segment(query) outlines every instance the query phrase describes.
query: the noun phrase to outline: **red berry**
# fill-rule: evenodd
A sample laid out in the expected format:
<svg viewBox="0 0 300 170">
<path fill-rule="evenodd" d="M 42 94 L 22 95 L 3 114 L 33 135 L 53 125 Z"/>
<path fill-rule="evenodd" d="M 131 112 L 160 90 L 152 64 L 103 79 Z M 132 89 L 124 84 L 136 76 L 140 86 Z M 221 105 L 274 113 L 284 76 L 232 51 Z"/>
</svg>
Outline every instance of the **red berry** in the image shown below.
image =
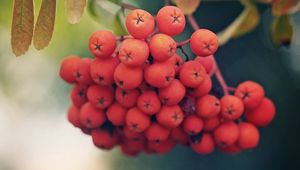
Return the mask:
<svg viewBox="0 0 300 170">
<path fill-rule="evenodd" d="M 204 68 L 199 62 L 193 61 L 189 61 L 185 63 L 184 63 L 181 69 L 179 74 L 180 80 L 184 85 L 191 88 L 195 88 L 201 84 L 203 82 L 206 75 L 206 72 Z"/>
<path fill-rule="evenodd" d="M 195 135 L 201 132 L 203 128 L 204 124 L 202 119 L 193 114 L 192 114 L 188 116 L 184 119 L 183 123 L 183 127 L 184 131 L 190 135 Z"/>
<path fill-rule="evenodd" d="M 169 140 L 161 141 L 162 142 L 148 141 L 147 143 L 149 150 L 150 150 L 157 154 L 164 154 L 169 152 L 175 147 L 176 143 L 172 140 L 168 139 Z"/>
<path fill-rule="evenodd" d="M 114 79 L 113 77 L 115 69 L 119 63 L 119 61 L 117 58 L 113 57 L 110 57 L 106 59 L 95 59 L 91 64 L 90 69 L 90 73 L 92 78 L 94 82 L 100 85 L 108 86 L 113 84 L 114 83 Z"/>
<path fill-rule="evenodd" d="M 125 124 L 125 119 L 127 111 L 127 109 L 117 102 L 116 102 L 112 104 L 107 110 L 106 114 L 108 119 L 113 125 L 117 126 L 121 126 Z"/>
<path fill-rule="evenodd" d="M 168 63 L 174 66 L 175 70 L 175 74 L 178 74 L 181 68 L 184 63 L 183 59 L 178 55 L 175 53 L 174 56 L 173 56 L 166 61 Z"/>
<path fill-rule="evenodd" d="M 192 150 L 193 150 L 197 153 L 202 155 L 206 155 L 212 153 L 214 150 L 215 146 L 213 138 L 210 133 L 204 133 L 201 138 L 200 141 L 193 142 L 192 140 L 191 145 Z"/>
<path fill-rule="evenodd" d="M 148 45 L 145 41 L 134 39 L 126 39 L 121 43 L 118 57 L 119 57 L 120 61 L 128 66 L 139 66 L 143 65 L 146 61 L 149 55 L 149 49 Z"/>
<path fill-rule="evenodd" d="M 157 25 L 159 29 L 159 31 L 163 33 L 168 35 L 173 36 L 180 34 L 184 29 L 186 21 L 185 22 L 185 17 L 182 11 L 178 8 L 174 6 L 165 6 L 159 10 L 156 17 Z"/>
<path fill-rule="evenodd" d="M 218 145 L 222 147 L 233 145 L 238 139 L 239 135 L 239 129 L 237 125 L 232 121 L 222 123 L 217 129 L 215 129 L 214 133 L 214 137 L 217 145 Z"/>
<path fill-rule="evenodd" d="M 143 133 L 136 132 L 131 130 L 131 129 L 128 128 L 130 127 L 125 126 L 123 130 L 123 133 L 126 138 L 134 141 L 144 141 L 145 138 Z"/>
<path fill-rule="evenodd" d="M 76 85 L 76 87 L 75 85 L 71 91 L 70 96 L 72 102 L 75 106 L 79 108 L 87 101 L 87 97 L 86 92 L 87 94 L 87 89 L 88 87 L 84 85 Z"/>
<path fill-rule="evenodd" d="M 197 56 L 194 60 L 198 62 L 203 65 L 203 66 L 205 69 L 207 73 L 211 73 L 215 66 L 213 57 L 215 56 L 212 55 L 210 55 L 206 57 Z"/>
<path fill-rule="evenodd" d="M 169 136 L 170 132 L 170 130 L 164 127 L 157 123 L 152 123 L 149 128 L 145 131 L 145 135 L 148 140 L 151 141 L 159 142 L 167 140 Z"/>
<path fill-rule="evenodd" d="M 95 85 L 91 86 L 90 86 L 87 91 L 87 95 L 89 102 L 95 106 L 95 107 L 100 109 L 104 109 L 111 105 L 113 101 L 114 96 L 114 92 L 112 87 L 108 86 L 104 86 Z"/>
<path fill-rule="evenodd" d="M 154 60 L 162 62 L 167 60 L 171 57 L 176 53 L 176 42 L 170 36 L 163 34 L 157 34 L 153 36 L 150 41 L 149 46 L 151 54 Z"/>
<path fill-rule="evenodd" d="M 139 97 L 140 93 L 138 89 L 126 90 L 122 89 L 119 87 L 116 88 L 115 96 L 116 100 L 123 106 L 127 108 L 131 108 L 136 105 L 138 97 Z"/>
<path fill-rule="evenodd" d="M 258 145 L 259 141 L 260 135 L 258 130 L 253 124 L 244 122 L 240 122 L 238 126 L 239 126 L 239 137 L 237 142 L 238 146 L 242 149 L 252 149 L 256 147 Z"/>
<path fill-rule="evenodd" d="M 91 132 L 92 138 L 94 145 L 102 149 L 109 150 L 113 148 L 118 142 L 118 138 L 117 133 L 108 131 L 109 130 L 100 129 L 96 129 Z"/>
<path fill-rule="evenodd" d="M 266 98 L 264 98 L 258 107 L 252 110 L 246 110 L 246 114 L 245 112 L 247 122 L 249 122 L 253 124 L 258 127 L 264 127 L 270 124 L 274 118 L 275 116 L 276 109 L 274 104 L 270 99 Z"/>
<path fill-rule="evenodd" d="M 80 121 L 80 111 L 75 105 L 71 105 L 68 110 L 68 114 L 67 117 L 69 122 L 74 126 L 79 128 L 83 126 L 82 125 Z"/>
<path fill-rule="evenodd" d="M 190 41 L 190 45 L 192 52 L 199 56 L 208 56 L 214 54 L 218 48 L 218 38 L 216 34 L 209 30 L 205 29 L 199 29 L 192 34 Z"/>
<path fill-rule="evenodd" d="M 88 128 L 95 128 L 99 127 L 104 123 L 106 119 L 105 114 L 103 111 L 98 109 L 94 107 L 91 103 L 87 102 L 88 103 L 84 104 L 80 110 L 80 120 L 83 125 Z"/>
<path fill-rule="evenodd" d="M 77 70 L 75 74 L 76 80 L 79 84 L 88 85 L 92 84 L 93 82 L 93 81 L 90 74 L 90 66 L 93 60 L 89 58 L 82 58 L 78 63 L 78 65 Z"/>
<path fill-rule="evenodd" d="M 150 117 L 146 115 L 141 111 L 137 108 L 135 107 L 128 110 L 128 111 L 126 115 L 126 123 L 127 125 L 130 129 L 131 130 L 135 132 L 142 132 L 146 130 L 150 125 Z"/>
<path fill-rule="evenodd" d="M 115 70 L 114 75 L 114 79 L 117 85 L 123 89 L 127 89 L 127 90 L 136 88 L 142 83 L 143 79 L 143 71 L 141 67 L 129 67 L 122 63 L 120 63 Z"/>
<path fill-rule="evenodd" d="M 137 156 L 144 148 L 144 141 L 138 141 L 126 139 L 124 139 L 120 145 L 121 152 L 126 155 L 129 156 Z"/>
<path fill-rule="evenodd" d="M 186 134 L 182 127 L 178 126 L 180 127 L 177 127 L 171 130 L 170 137 L 170 139 L 174 140 L 176 142 L 180 143 L 182 145 L 187 146 L 189 142 L 189 137 L 187 133 Z"/>
<path fill-rule="evenodd" d="M 60 76 L 65 82 L 70 83 L 76 83 L 76 79 L 75 74 L 78 69 L 78 63 L 80 62 L 80 58 L 77 56 L 69 56 L 65 58 L 61 61 L 60 71 L 59 74 Z"/>
<path fill-rule="evenodd" d="M 169 64 L 165 62 L 163 63 L 155 63 L 151 65 L 146 67 L 144 71 L 144 75 L 146 82 L 150 84 L 152 86 L 157 88 L 161 88 L 169 86 L 173 80 L 175 76 L 175 69 Z"/>
<path fill-rule="evenodd" d="M 209 75 L 206 75 L 203 81 L 200 85 L 193 89 L 191 89 L 189 90 L 189 94 L 190 94 L 195 97 L 201 97 L 206 95 L 209 94 L 210 90 L 211 92 L 212 85 L 212 81 Z"/>
<path fill-rule="evenodd" d="M 155 90 L 153 89 L 155 88 L 150 85 L 145 81 L 143 81 L 141 85 L 140 84 L 139 88 L 142 93 L 149 90 L 152 91 L 150 90 Z"/>
<path fill-rule="evenodd" d="M 186 90 L 184 86 L 179 80 L 175 79 L 174 79 L 169 86 L 162 88 L 158 89 L 159 95 L 159 97 L 163 104 L 168 105 L 175 105 L 177 104 L 184 98 Z"/>
<path fill-rule="evenodd" d="M 222 147 L 220 149 L 222 152 L 232 154 L 236 154 L 240 153 L 241 149 L 235 144 L 233 145 Z"/>
<path fill-rule="evenodd" d="M 235 96 L 236 96 L 243 100 L 244 105 L 246 109 L 253 109 L 259 106 L 263 99 L 265 95 L 265 93 L 263 87 L 257 83 L 252 81 L 246 81 L 244 82 L 239 84 L 235 91 Z"/>
<path fill-rule="evenodd" d="M 145 92 L 141 94 L 138 98 L 137 103 L 137 107 L 146 114 L 151 115 L 155 114 L 156 113 L 160 110 L 161 106 L 160 100 L 155 92 L 156 91 L 145 91 Z"/>
<path fill-rule="evenodd" d="M 196 107 L 197 112 L 195 113 L 201 117 L 206 118 L 210 118 L 215 116 L 219 114 L 221 108 L 219 99 L 212 95 L 205 95 L 197 100 Z"/>
<path fill-rule="evenodd" d="M 204 128 L 203 126 L 204 131 L 210 132 L 211 131 L 212 131 L 219 126 L 220 122 L 220 120 L 219 116 L 215 116 L 210 118 L 204 119 Z"/>
<path fill-rule="evenodd" d="M 136 9 L 134 10 L 133 10 L 127 15 L 126 20 L 126 26 L 129 33 L 135 38 L 140 39 L 144 39 L 146 38 L 153 32 L 155 23 L 154 24 L 154 19 L 152 15 L 146 11 L 140 9 Z"/>
<path fill-rule="evenodd" d="M 181 109 L 178 105 L 175 105 L 171 106 L 163 106 L 159 112 L 156 116 L 157 121 L 162 125 L 168 128 L 173 128 L 177 127 L 182 123 L 184 116 L 184 114 Z"/>
<path fill-rule="evenodd" d="M 244 111 L 244 107 L 243 103 L 241 99 L 235 96 L 231 95 L 226 95 L 225 97 L 224 95 L 220 101 L 221 105 L 221 112 L 222 116 L 226 118 L 227 119 L 234 120 L 238 119 L 242 115 Z"/>
<path fill-rule="evenodd" d="M 95 57 L 103 59 L 111 56 L 115 50 L 116 46 L 116 39 L 114 35 L 111 31 L 103 30 L 93 32 L 89 40 L 89 49 L 90 51 Z"/>
</svg>

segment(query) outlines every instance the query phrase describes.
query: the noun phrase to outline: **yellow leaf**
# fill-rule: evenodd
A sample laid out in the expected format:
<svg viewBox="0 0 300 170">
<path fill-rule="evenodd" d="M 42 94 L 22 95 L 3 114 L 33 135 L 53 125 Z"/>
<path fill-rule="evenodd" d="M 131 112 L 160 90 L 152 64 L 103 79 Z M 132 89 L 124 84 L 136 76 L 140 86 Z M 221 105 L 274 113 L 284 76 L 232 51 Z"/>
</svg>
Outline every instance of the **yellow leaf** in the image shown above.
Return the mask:
<svg viewBox="0 0 300 170">
<path fill-rule="evenodd" d="M 42 3 L 38 18 L 35 28 L 33 40 L 33 45 L 34 43 L 35 48 L 39 50 L 42 49 L 48 45 L 52 37 L 54 26 L 55 20 L 56 4 L 56 0 L 43 0 Z"/>
<path fill-rule="evenodd" d="M 185 15 L 190 15 L 196 11 L 200 3 L 200 0 L 173 0 L 174 3 L 182 10 Z"/>
<path fill-rule="evenodd" d="M 258 24 L 260 20 L 260 16 L 258 11 L 256 7 L 254 6 L 252 7 L 248 7 L 246 16 L 242 22 L 240 23 L 239 27 L 238 27 L 233 35 L 234 38 L 241 36 L 255 29 Z"/>
<path fill-rule="evenodd" d="M 67 15 L 69 23 L 74 24 L 78 23 L 79 22 L 82 15 L 83 15 L 85 7 L 86 7 L 86 1 L 88 0 L 67 0 Z"/>
<path fill-rule="evenodd" d="M 289 17 L 287 16 L 289 15 L 282 15 L 284 16 L 276 17 L 274 18 L 271 27 L 271 34 L 273 43 L 277 46 L 284 45 L 289 45 L 291 42 L 293 35 L 293 26 Z"/>
<path fill-rule="evenodd" d="M 300 5 L 300 0 L 273 0 L 272 3 L 272 12 L 274 16 L 281 16 L 287 14 L 295 13 L 295 12 L 299 11 Z"/>
<path fill-rule="evenodd" d="M 33 34 L 34 21 L 33 0 L 14 0 L 13 17 L 11 33 L 11 42 L 13 53 L 17 56 L 19 56 L 25 53 L 28 49 L 31 43 Z"/>
</svg>

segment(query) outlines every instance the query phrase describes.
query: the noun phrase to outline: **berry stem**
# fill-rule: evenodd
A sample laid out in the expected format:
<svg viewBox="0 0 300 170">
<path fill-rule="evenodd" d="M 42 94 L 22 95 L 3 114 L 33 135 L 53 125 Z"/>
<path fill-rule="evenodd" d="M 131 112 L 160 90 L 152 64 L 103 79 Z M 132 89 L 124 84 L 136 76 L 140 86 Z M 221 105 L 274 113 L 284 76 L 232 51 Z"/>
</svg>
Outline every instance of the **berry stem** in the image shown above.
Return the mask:
<svg viewBox="0 0 300 170">
<path fill-rule="evenodd" d="M 190 39 L 187 39 L 187 40 L 180 42 L 177 43 L 177 48 L 182 47 L 184 45 L 188 44 L 190 41 Z"/>
<path fill-rule="evenodd" d="M 227 87 L 229 92 L 233 92 L 237 89 L 236 88 L 232 87 Z"/>
<path fill-rule="evenodd" d="M 187 53 L 183 48 L 183 46 L 177 46 L 177 48 L 179 48 L 186 58 L 185 62 L 186 61 L 189 61 L 190 59 Z"/>
<path fill-rule="evenodd" d="M 121 41 L 121 42 L 125 40 L 125 39 L 129 39 L 134 38 L 132 36 L 128 35 L 120 35 L 122 36 L 117 36 L 116 39 L 117 41 Z"/>
<path fill-rule="evenodd" d="M 227 83 L 225 81 L 221 71 L 219 68 L 218 64 L 217 63 L 214 56 L 213 57 L 214 67 L 213 71 L 210 73 L 211 77 L 214 73 L 223 90 L 224 94 L 224 95 L 228 95 L 229 93 L 229 91 Z M 188 21 L 194 30 L 196 30 L 200 29 L 200 28 L 195 19 L 193 15 L 189 15 L 187 16 L 188 20 Z"/>
</svg>

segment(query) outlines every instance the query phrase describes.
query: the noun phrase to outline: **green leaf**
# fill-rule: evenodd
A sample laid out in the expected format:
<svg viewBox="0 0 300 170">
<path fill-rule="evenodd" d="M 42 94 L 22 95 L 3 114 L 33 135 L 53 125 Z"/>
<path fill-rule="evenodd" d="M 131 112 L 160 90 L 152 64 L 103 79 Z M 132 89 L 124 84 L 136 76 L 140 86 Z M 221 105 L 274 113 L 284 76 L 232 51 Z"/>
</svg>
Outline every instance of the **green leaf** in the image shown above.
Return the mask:
<svg viewBox="0 0 300 170">
<path fill-rule="evenodd" d="M 238 27 L 233 35 L 234 38 L 236 38 L 245 34 L 252 31 L 252 30 L 256 28 L 259 23 L 260 19 L 260 15 L 256 7 L 254 6 L 252 7 L 248 7 L 246 16 L 245 17 Z"/>
<path fill-rule="evenodd" d="M 115 0 L 114 1 L 113 3 L 112 1 L 104 0 L 89 0 L 88 7 L 90 14 L 94 17 L 96 21 L 105 27 L 112 30 L 116 35 L 120 35 L 126 33 L 126 30 L 122 21 L 125 17 L 122 10 L 121 11 L 121 6 L 115 3 L 114 2 L 119 2 Z"/>
<path fill-rule="evenodd" d="M 11 32 L 11 42 L 13 53 L 17 56 L 19 56 L 25 53 L 28 49 L 31 43 L 33 34 L 34 20 L 33 0 L 15 0 L 14 3 L 13 14 L 13 18 Z"/>
<path fill-rule="evenodd" d="M 295 13 L 295 12 L 299 11 L 300 7 L 300 0 L 273 0 L 272 5 L 272 12 L 274 16 L 281 16 L 287 14 Z"/>
<path fill-rule="evenodd" d="M 68 0 L 66 1 L 67 3 L 67 14 L 68 22 L 72 24 L 76 24 L 76 23 L 80 22 L 80 18 L 81 18 L 84 12 L 84 10 L 86 6 L 86 1 L 88 0 Z"/>
<path fill-rule="evenodd" d="M 41 7 L 38 18 L 36 24 L 34 34 L 33 41 L 35 48 L 39 50 L 42 49 L 48 45 L 52 37 L 53 32 L 54 28 L 55 19 L 56 5 L 56 0 L 43 0 L 41 6 Z"/>
<path fill-rule="evenodd" d="M 291 42 L 293 35 L 293 26 L 290 19 L 288 15 L 282 15 L 284 16 L 275 17 L 273 20 L 271 27 L 271 34 L 272 40 L 275 46 L 285 45 L 289 45 Z"/>
<path fill-rule="evenodd" d="M 194 13 L 196 11 L 200 4 L 200 0 L 172 0 L 183 12 L 186 15 L 190 15 Z"/>
</svg>

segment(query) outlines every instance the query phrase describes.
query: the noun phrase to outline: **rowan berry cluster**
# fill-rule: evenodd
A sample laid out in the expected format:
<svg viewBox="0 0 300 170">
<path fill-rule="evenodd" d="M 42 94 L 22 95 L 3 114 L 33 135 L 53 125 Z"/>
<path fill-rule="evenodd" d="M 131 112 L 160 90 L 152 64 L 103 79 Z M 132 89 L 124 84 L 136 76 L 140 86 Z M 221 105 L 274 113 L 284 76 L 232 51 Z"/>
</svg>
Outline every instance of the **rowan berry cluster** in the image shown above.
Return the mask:
<svg viewBox="0 0 300 170">
<path fill-rule="evenodd" d="M 199 154 L 208 154 L 213 152 L 216 147 L 227 153 L 235 153 L 256 147 L 259 142 L 260 134 L 257 128 L 267 126 L 273 119 L 275 115 L 275 107 L 272 101 L 266 97 L 263 87 L 258 83 L 251 81 L 247 81 L 240 83 L 233 93 L 226 94 L 220 98 L 213 95 L 211 76 L 214 70 L 214 62 L 213 55 L 218 48 L 218 39 L 214 33 L 206 29 L 199 29 L 192 34 L 191 38 L 183 43 L 176 43 L 172 37 L 181 33 L 185 26 L 185 16 L 179 8 L 172 6 L 166 6 L 159 10 L 155 18 L 146 11 L 139 9 L 130 11 L 126 19 L 126 26 L 130 35 L 118 37 L 114 36 L 112 32 L 104 30 L 94 32 L 89 39 L 89 49 L 95 58 L 80 58 L 76 56 L 68 56 L 61 62 L 60 74 L 61 78 L 74 86 L 70 93 L 72 104 L 68 111 L 68 119 L 74 126 L 79 128 L 85 133 L 91 135 L 93 142 L 97 147 L 107 150 L 119 145 L 123 153 L 134 156 L 141 152 L 161 154 L 169 151 L 177 144 L 188 146 Z M 176 48 L 189 43 L 192 51 L 197 57 L 193 60 L 185 61 L 176 53 Z"/>
</svg>

